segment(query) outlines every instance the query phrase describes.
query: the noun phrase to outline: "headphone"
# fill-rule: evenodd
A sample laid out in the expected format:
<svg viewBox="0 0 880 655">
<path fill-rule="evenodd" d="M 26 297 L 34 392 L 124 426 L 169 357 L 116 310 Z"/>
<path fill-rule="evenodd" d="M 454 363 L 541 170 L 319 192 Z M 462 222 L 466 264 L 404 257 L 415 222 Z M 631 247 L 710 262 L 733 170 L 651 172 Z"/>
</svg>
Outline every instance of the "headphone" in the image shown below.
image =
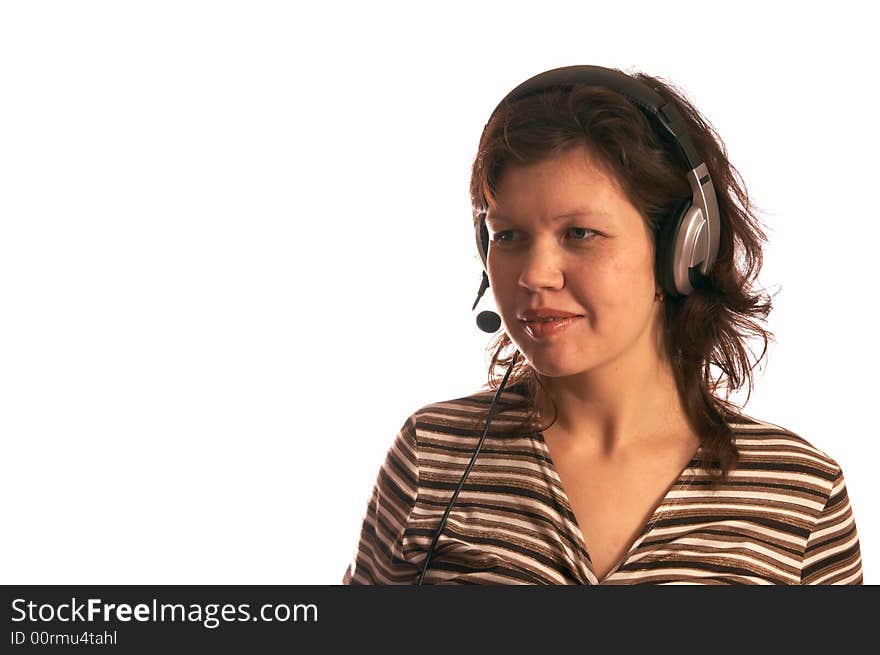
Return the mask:
<svg viewBox="0 0 880 655">
<path fill-rule="evenodd" d="M 664 132 L 670 135 L 688 170 L 687 177 L 693 196 L 680 203 L 662 223 L 658 237 L 657 265 L 661 286 L 667 294 L 686 296 L 699 286 L 717 259 L 720 237 L 720 219 L 716 195 L 707 166 L 700 158 L 689 137 L 686 124 L 673 104 L 664 100 L 657 92 L 641 82 L 619 71 L 596 66 L 578 65 L 549 70 L 532 77 L 515 88 L 496 106 L 484 128 L 483 134 L 499 108 L 504 105 L 552 87 L 570 87 L 575 84 L 586 84 L 604 87 L 624 95 Z M 467 467 L 447 506 L 419 572 L 417 584 L 422 585 L 430 561 L 453 506 L 477 458 L 489 429 L 498 400 L 517 361 L 515 353 L 490 406 L 484 430 Z M 489 237 L 485 222 L 486 215 L 485 211 L 479 213 L 475 227 L 476 245 L 482 261 L 482 280 L 472 311 L 476 307 L 488 287 L 487 260 Z M 493 333 L 500 329 L 501 319 L 496 312 L 484 311 L 477 316 L 477 325 L 483 331 Z"/>
<path fill-rule="evenodd" d="M 545 71 L 518 85 L 496 106 L 484 128 L 484 133 L 495 114 L 504 105 L 553 87 L 571 88 L 575 83 L 601 86 L 622 94 L 644 113 L 651 123 L 670 136 L 689 172 L 686 176 L 693 196 L 679 204 L 661 224 L 657 247 L 657 272 L 662 289 L 670 296 L 686 296 L 701 284 L 717 259 L 720 239 L 720 219 L 716 194 L 707 166 L 697 152 L 688 134 L 687 126 L 673 103 L 665 101 L 656 91 L 637 79 L 617 70 L 588 65 L 576 65 Z M 487 260 L 489 237 L 485 223 L 486 211 L 480 211 L 475 227 L 476 243 L 483 267 L 481 284 L 472 311 L 476 307 L 488 287 Z M 484 311 L 477 316 L 477 325 L 485 332 L 496 332 L 502 323 L 496 312 Z"/>
</svg>

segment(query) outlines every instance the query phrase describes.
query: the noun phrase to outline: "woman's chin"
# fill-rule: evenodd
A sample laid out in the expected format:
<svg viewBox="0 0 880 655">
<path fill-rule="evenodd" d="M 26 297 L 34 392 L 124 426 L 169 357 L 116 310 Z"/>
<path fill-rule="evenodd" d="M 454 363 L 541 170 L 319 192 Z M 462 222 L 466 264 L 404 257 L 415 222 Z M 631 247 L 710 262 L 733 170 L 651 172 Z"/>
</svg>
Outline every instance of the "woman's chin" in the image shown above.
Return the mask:
<svg viewBox="0 0 880 655">
<path fill-rule="evenodd" d="M 533 369 L 541 376 L 551 378 L 560 378 L 578 374 L 585 370 L 588 366 L 573 366 L 570 359 L 566 360 L 562 359 L 542 357 L 530 357 L 527 353 L 526 357 Z"/>
</svg>

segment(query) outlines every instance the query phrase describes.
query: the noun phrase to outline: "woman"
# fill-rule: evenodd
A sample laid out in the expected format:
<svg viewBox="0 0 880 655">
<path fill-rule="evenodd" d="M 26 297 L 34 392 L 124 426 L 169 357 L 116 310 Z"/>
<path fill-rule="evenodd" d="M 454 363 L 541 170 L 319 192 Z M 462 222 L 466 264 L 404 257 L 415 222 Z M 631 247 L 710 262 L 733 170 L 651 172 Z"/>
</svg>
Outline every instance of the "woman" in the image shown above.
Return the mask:
<svg viewBox="0 0 880 655">
<path fill-rule="evenodd" d="M 658 78 L 589 66 L 576 66 L 545 72 L 519 85 L 498 106 L 484 129 L 472 170 L 471 188 L 477 244 L 485 269 L 479 296 L 491 286 L 504 328 L 491 345 L 490 390 L 423 407 L 407 419 L 389 451 L 370 498 L 355 558 L 343 575 L 345 584 L 624 584 L 647 583 L 750 584 L 862 584 L 859 542 L 840 465 L 798 435 L 739 412 L 728 395 L 747 383 L 772 337 L 760 324 L 771 309 L 770 299 L 752 289 L 761 265 L 762 233 L 744 188 L 716 133 L 680 92 Z M 751 334 L 764 340 L 762 355 L 751 363 L 745 343 Z"/>
</svg>

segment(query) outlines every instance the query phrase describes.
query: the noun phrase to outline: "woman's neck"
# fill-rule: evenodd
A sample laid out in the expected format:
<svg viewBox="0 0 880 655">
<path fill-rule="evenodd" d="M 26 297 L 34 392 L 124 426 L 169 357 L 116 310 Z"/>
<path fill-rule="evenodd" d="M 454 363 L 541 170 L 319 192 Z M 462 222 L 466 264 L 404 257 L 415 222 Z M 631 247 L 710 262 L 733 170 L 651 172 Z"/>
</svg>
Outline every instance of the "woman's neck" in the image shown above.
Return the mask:
<svg viewBox="0 0 880 655">
<path fill-rule="evenodd" d="M 554 416 L 552 406 L 556 409 L 556 420 L 550 430 L 578 447 L 609 455 L 651 441 L 668 438 L 693 440 L 694 436 L 676 385 L 673 372 L 667 359 L 644 359 L 628 362 L 615 361 L 601 367 L 563 378 L 541 378 L 544 389 L 541 411 L 542 421 L 547 422 Z M 547 397 L 552 398 L 553 406 L 548 402 Z"/>
</svg>

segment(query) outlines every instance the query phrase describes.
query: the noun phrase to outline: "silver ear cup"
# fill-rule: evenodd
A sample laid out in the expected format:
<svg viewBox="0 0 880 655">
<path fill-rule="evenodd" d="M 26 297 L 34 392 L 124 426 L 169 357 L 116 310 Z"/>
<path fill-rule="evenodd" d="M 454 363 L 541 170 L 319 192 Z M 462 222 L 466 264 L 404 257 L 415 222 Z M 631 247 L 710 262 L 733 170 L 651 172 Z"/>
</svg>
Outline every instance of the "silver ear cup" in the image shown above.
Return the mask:
<svg viewBox="0 0 880 655">
<path fill-rule="evenodd" d="M 682 202 L 676 207 L 661 227 L 658 239 L 657 275 L 664 290 L 671 295 L 688 295 L 693 292 L 701 277 L 708 274 L 717 257 L 718 243 L 718 230 L 705 218 L 706 214 L 701 206 L 693 204 L 693 198 Z"/>
<path fill-rule="evenodd" d="M 485 213 L 479 213 L 477 221 L 475 225 L 475 234 L 477 249 L 482 261 L 483 270 L 487 272 L 487 259 L 489 243 L 489 237 L 487 228 L 485 224 Z"/>
<path fill-rule="evenodd" d="M 676 237 L 687 213 L 690 208 L 690 198 L 680 202 L 661 223 L 656 242 L 657 254 L 655 260 L 655 271 L 656 277 L 665 293 L 670 296 L 686 295 L 686 292 L 681 291 L 676 283 L 675 275 L 676 265 Z"/>
<path fill-rule="evenodd" d="M 699 267 L 705 261 L 707 254 L 708 232 L 702 211 L 699 207 L 690 206 L 685 213 L 673 241 L 673 261 L 672 270 L 676 291 L 683 295 L 689 295 L 694 289 L 692 275 L 692 269 Z"/>
</svg>

